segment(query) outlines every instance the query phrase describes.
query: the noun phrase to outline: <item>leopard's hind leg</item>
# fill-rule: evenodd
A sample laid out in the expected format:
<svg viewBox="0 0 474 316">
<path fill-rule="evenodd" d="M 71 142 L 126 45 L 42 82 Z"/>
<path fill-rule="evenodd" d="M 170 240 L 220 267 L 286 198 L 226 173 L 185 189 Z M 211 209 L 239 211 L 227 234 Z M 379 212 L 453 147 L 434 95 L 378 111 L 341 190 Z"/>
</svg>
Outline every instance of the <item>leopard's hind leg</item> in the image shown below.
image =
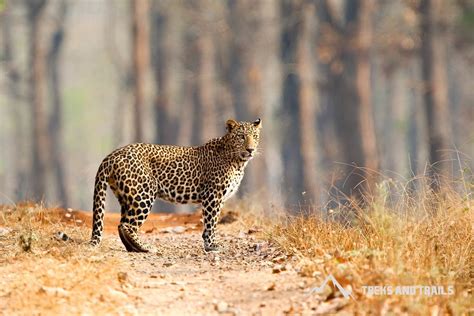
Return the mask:
<svg viewBox="0 0 474 316">
<path fill-rule="evenodd" d="M 138 233 L 139 229 L 143 224 L 151 211 L 153 200 L 149 195 L 143 194 L 139 198 L 135 197 L 135 199 L 131 204 L 129 199 L 123 206 L 122 204 L 121 217 L 121 221 L 118 227 L 118 230 L 121 241 L 129 252 L 156 252 L 156 248 L 153 246 L 142 242 L 139 237 Z"/>
<path fill-rule="evenodd" d="M 140 241 L 138 233 L 140 227 L 145 221 L 151 210 L 154 201 L 155 191 L 154 187 L 149 187 L 154 183 L 151 178 L 146 177 L 143 182 L 139 183 L 133 188 L 122 179 L 112 179 L 109 184 L 113 192 L 121 206 L 121 220 L 118 229 L 119 236 L 127 251 L 132 252 L 155 252 L 155 248 Z"/>
</svg>

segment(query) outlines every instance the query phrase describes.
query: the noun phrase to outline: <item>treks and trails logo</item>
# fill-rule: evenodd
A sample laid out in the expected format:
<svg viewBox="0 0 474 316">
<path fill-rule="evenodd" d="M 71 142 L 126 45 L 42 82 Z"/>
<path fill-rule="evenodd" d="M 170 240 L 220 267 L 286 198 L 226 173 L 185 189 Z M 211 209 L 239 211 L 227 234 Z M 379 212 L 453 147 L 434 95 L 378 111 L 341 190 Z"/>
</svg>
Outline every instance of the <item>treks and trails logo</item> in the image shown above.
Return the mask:
<svg viewBox="0 0 474 316">
<path fill-rule="evenodd" d="M 445 286 L 435 285 L 399 285 L 395 286 L 387 285 L 386 286 L 372 285 L 373 286 L 364 285 L 362 288 L 364 294 L 370 296 L 390 295 L 403 296 L 414 296 L 418 295 L 427 296 L 449 296 L 454 294 L 454 286 L 452 285 Z"/>
<path fill-rule="evenodd" d="M 440 285 L 367 285 L 363 285 L 362 290 L 363 294 L 369 296 L 415 296 L 419 295 L 424 296 L 449 296 L 454 295 L 455 291 L 453 285 L 444 286 Z M 325 279 L 321 285 L 313 288 L 309 291 L 309 294 L 316 293 L 322 293 L 330 280 L 336 288 L 340 291 L 344 298 L 352 297 L 354 300 L 351 289 L 347 289 L 342 286 L 333 275 L 329 274 Z"/>
<path fill-rule="evenodd" d="M 351 289 L 345 289 L 336 279 L 332 274 L 329 274 L 320 286 L 317 286 L 310 290 L 309 294 L 316 293 L 323 293 L 324 289 L 330 280 L 331 282 L 332 280 L 333 285 L 340 291 L 344 298 L 348 298 L 351 297 L 353 298 Z"/>
</svg>

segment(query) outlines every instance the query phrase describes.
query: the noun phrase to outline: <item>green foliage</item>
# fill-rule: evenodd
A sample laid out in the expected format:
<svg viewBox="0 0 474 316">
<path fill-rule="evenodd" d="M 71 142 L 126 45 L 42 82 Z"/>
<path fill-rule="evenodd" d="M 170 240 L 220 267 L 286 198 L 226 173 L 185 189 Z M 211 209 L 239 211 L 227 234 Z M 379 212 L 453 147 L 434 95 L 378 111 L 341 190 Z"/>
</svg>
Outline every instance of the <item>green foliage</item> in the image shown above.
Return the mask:
<svg viewBox="0 0 474 316">
<path fill-rule="evenodd" d="M 6 0 L 0 0 L 0 12 L 1 14 L 4 10 L 6 5 Z"/>
<path fill-rule="evenodd" d="M 474 43 L 474 5 L 470 5 L 463 8 L 463 11 L 459 18 L 458 23 L 458 27 L 457 27 L 459 31 L 458 37 L 460 37 L 465 41 L 470 43 Z"/>
<path fill-rule="evenodd" d="M 462 16 L 461 17 L 461 22 L 463 25 L 465 27 L 470 30 L 474 30 L 474 7 L 472 7 L 465 11 L 464 11 Z"/>
</svg>

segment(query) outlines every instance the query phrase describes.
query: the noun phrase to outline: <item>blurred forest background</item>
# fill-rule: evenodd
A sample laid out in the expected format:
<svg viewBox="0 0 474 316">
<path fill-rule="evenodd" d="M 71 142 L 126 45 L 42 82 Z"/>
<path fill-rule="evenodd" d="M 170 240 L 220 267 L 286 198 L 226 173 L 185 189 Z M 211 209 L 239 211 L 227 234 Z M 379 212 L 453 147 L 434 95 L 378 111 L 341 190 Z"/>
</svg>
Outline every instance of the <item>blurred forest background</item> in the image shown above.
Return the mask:
<svg viewBox="0 0 474 316">
<path fill-rule="evenodd" d="M 133 142 L 188 145 L 198 145 L 225 133 L 225 119 L 250 120 L 262 117 L 264 127 L 259 156 L 250 163 L 239 195 L 250 194 L 266 205 L 284 206 L 294 209 L 310 205 L 324 205 L 335 196 L 360 195 L 361 190 L 374 190 L 376 182 L 388 178 L 404 181 L 420 175 L 429 176 L 435 189 L 439 186 L 439 178 L 457 178 L 473 168 L 474 140 L 474 0 L 202 0 L 196 1 L 96 0 L 0 0 L 0 204 L 26 200 L 43 200 L 46 204 L 91 209 L 95 173 L 102 159 L 115 148 Z M 171 205 L 157 204 L 161 211 L 183 211 Z M 416 192 L 417 182 L 411 181 L 411 188 Z M 118 211 L 118 207 L 108 203 L 108 208 Z"/>
</svg>

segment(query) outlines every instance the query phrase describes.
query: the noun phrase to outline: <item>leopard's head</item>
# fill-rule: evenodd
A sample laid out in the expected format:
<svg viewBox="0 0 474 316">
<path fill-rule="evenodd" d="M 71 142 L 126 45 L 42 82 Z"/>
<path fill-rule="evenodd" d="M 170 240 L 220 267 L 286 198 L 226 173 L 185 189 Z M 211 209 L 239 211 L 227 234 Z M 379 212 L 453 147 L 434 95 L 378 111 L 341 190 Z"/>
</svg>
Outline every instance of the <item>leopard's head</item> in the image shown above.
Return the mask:
<svg viewBox="0 0 474 316">
<path fill-rule="evenodd" d="M 257 152 L 257 147 L 259 142 L 259 138 L 262 125 L 262 120 L 258 119 L 253 122 L 238 122 L 232 119 L 228 119 L 226 123 L 228 144 L 232 149 L 232 153 L 235 158 L 239 160 L 244 162 L 248 161 L 254 157 Z"/>
</svg>

